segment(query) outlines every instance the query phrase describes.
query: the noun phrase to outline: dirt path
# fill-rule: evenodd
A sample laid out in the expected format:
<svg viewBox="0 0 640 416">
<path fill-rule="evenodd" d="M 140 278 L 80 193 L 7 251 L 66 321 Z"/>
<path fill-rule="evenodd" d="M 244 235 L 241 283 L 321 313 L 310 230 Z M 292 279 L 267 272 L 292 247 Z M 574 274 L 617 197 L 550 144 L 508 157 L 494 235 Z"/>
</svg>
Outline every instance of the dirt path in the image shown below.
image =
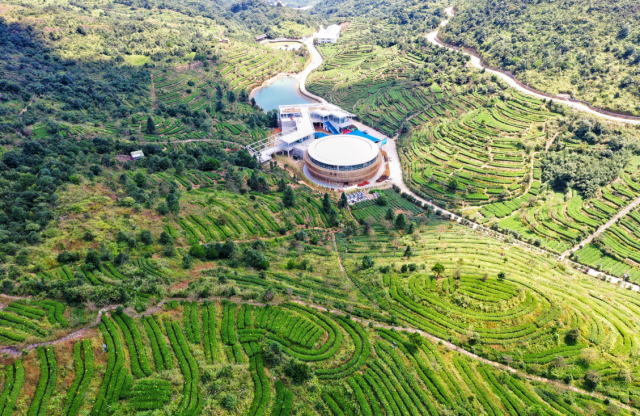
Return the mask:
<svg viewBox="0 0 640 416">
<path fill-rule="evenodd" d="M 545 153 L 548 153 L 548 151 L 551 145 L 552 145 L 556 138 L 559 134 L 559 132 L 558 132 L 547 141 L 545 147 Z"/>
<path fill-rule="evenodd" d="M 176 144 L 180 143 L 201 142 L 222 142 L 237 145 L 242 147 L 246 145 L 240 143 L 226 140 L 216 139 L 184 139 L 186 140 L 164 141 L 155 141 L 151 143 L 156 144 Z"/>
<path fill-rule="evenodd" d="M 599 227 L 596 231 L 577 244 L 573 247 L 561 254 L 560 259 L 563 259 L 572 254 L 583 246 L 592 242 L 594 238 L 600 235 L 618 221 L 622 217 L 629 213 L 629 212 L 640 204 L 640 196 L 634 200 L 628 205 L 621 210 L 608 221 L 604 224 Z"/>
<path fill-rule="evenodd" d="M 344 275 L 349 281 L 359 292 L 363 297 L 371 302 L 375 306 L 380 310 L 380 306 L 373 300 L 368 297 L 355 282 L 351 279 L 343 265 L 342 258 L 338 249 L 335 234 L 335 232 L 331 234 L 332 236 L 333 244 L 337 254 L 339 262 L 340 269 Z"/>
<path fill-rule="evenodd" d="M 23 115 L 28 109 L 30 105 L 31 106 L 35 99 L 35 97 L 32 97 L 29 102 L 25 107 L 25 108 L 20 111 L 19 115 Z"/>
<path fill-rule="evenodd" d="M 572 101 L 564 97 L 558 96 L 550 96 L 542 91 L 538 91 L 530 87 L 527 88 L 514 77 L 487 67 L 483 63 L 480 58 L 461 49 L 460 52 L 471 57 L 470 64 L 478 69 L 482 69 L 501 78 L 511 87 L 524 94 L 543 100 L 552 99 L 553 101 L 601 118 L 622 123 L 636 124 L 640 124 L 640 118 L 636 117 L 632 119 L 603 112 L 594 109 L 583 103 Z M 438 29 L 426 35 L 427 40 L 434 45 L 456 51 L 459 49 L 447 45 L 438 38 Z M 454 15 L 453 6 L 445 9 L 448 16 L 453 17 Z M 444 20 L 439 27 L 443 27 L 448 24 L 449 20 Z"/>
<path fill-rule="evenodd" d="M 152 72 L 151 74 L 151 92 L 152 106 L 153 108 L 157 108 L 157 100 L 156 96 L 155 87 L 154 76 Z"/>
</svg>

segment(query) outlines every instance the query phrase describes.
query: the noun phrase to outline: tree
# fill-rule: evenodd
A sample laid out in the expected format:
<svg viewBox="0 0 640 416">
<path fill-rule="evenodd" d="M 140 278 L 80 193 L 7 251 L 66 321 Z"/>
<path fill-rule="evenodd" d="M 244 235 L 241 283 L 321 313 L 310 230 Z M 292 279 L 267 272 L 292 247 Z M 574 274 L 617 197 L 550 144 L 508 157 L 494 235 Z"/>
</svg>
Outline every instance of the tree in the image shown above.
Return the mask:
<svg viewBox="0 0 640 416">
<path fill-rule="evenodd" d="M 215 248 L 219 252 L 220 257 L 225 258 L 231 258 L 237 253 L 238 249 L 237 244 L 233 240 L 229 239 L 224 244 L 217 244 Z"/>
<path fill-rule="evenodd" d="M 191 255 L 187 254 L 183 256 L 182 263 L 182 268 L 185 269 L 190 269 L 192 266 L 193 262 L 193 258 Z"/>
<path fill-rule="evenodd" d="M 206 257 L 206 253 L 205 249 L 202 245 L 198 244 L 195 244 L 190 247 L 189 251 L 189 255 L 194 258 L 200 259 L 204 259 Z"/>
<path fill-rule="evenodd" d="M 412 332 L 409 336 L 409 339 L 411 343 L 418 347 L 419 347 L 424 343 L 424 339 L 420 334 L 416 332 Z"/>
<path fill-rule="evenodd" d="M 408 245 L 405 250 L 403 256 L 404 257 L 410 258 L 413 254 L 412 250 L 410 245 Z"/>
<path fill-rule="evenodd" d="M 588 370 L 585 374 L 584 378 L 586 386 L 589 388 L 593 390 L 596 388 L 601 381 L 601 376 L 597 371 L 593 370 Z"/>
<path fill-rule="evenodd" d="M 407 231 L 408 234 L 413 234 L 415 230 L 415 224 L 414 222 L 410 222 Z"/>
<path fill-rule="evenodd" d="M 146 127 L 145 131 L 146 133 L 151 135 L 156 134 L 156 130 L 155 123 L 151 116 L 150 115 L 147 119 Z"/>
<path fill-rule="evenodd" d="M 357 234 L 358 230 L 358 224 L 355 220 L 351 219 L 347 219 L 345 222 L 345 228 L 343 232 L 346 237 Z"/>
<path fill-rule="evenodd" d="M 176 163 L 175 168 L 175 170 L 176 174 L 181 175 L 185 170 L 185 166 L 183 161 L 181 160 L 180 160 Z"/>
<path fill-rule="evenodd" d="M 457 178 L 454 177 L 450 177 L 447 183 L 447 187 L 451 190 L 455 191 L 458 187 L 458 182 Z"/>
<path fill-rule="evenodd" d="M 238 397 L 230 393 L 226 394 L 226 396 L 225 394 L 220 402 L 221 405 L 225 410 L 232 411 L 236 409 L 238 402 Z"/>
<path fill-rule="evenodd" d="M 445 269 L 444 265 L 441 264 L 441 263 L 437 263 L 430 269 L 436 274 L 436 278 L 440 278 L 441 274 L 444 273 Z"/>
<path fill-rule="evenodd" d="M 251 190 L 258 192 L 264 193 L 268 193 L 270 190 L 269 184 L 264 176 L 258 174 L 256 169 L 253 169 L 251 174 L 247 182 L 247 184 Z"/>
<path fill-rule="evenodd" d="M 502 271 L 500 272 L 499 272 L 497 276 L 500 281 L 504 281 L 506 278 L 506 273 Z"/>
<path fill-rule="evenodd" d="M 328 214 L 328 218 L 330 225 L 330 226 L 334 227 L 339 225 L 340 219 L 339 214 L 336 208 L 332 206 Z"/>
<path fill-rule="evenodd" d="M 248 250 L 245 256 L 245 260 L 248 265 L 258 270 L 264 270 L 268 269 L 270 265 L 268 259 L 267 261 L 262 252 L 258 250 Z"/>
<path fill-rule="evenodd" d="M 282 200 L 285 207 L 290 208 L 295 207 L 296 205 L 295 195 L 293 190 L 290 186 L 286 186 L 285 190 L 284 191 Z"/>
<path fill-rule="evenodd" d="M 367 269 L 374 267 L 374 262 L 370 256 L 367 255 L 363 257 L 362 264 L 362 268 L 366 270 Z"/>
<path fill-rule="evenodd" d="M 385 219 L 391 222 L 393 222 L 395 219 L 395 214 L 392 208 L 388 208 L 385 215 Z"/>
<path fill-rule="evenodd" d="M 147 178 L 145 174 L 142 172 L 136 172 L 135 176 L 134 174 L 133 180 L 139 188 L 143 188 L 145 187 L 147 182 Z"/>
<path fill-rule="evenodd" d="M 384 195 L 380 195 L 375 201 L 377 205 L 382 206 L 387 206 L 388 204 L 388 200 L 386 196 Z"/>
<path fill-rule="evenodd" d="M 576 344 L 581 334 L 580 329 L 576 327 L 569 330 L 566 335 L 565 339 L 568 344 Z"/>
<path fill-rule="evenodd" d="M 348 201 L 345 193 L 343 192 L 342 191 L 340 199 L 338 203 L 338 207 L 341 209 L 343 209 L 347 207 L 348 205 Z"/>
<path fill-rule="evenodd" d="M 164 245 L 173 243 L 173 238 L 165 231 L 163 231 L 160 235 L 159 242 Z"/>
<path fill-rule="evenodd" d="M 148 230 L 142 230 L 139 236 L 139 240 L 145 245 L 149 245 L 153 244 L 153 237 L 150 231 Z"/>
<path fill-rule="evenodd" d="M 90 270 L 94 270 L 98 268 L 99 268 L 101 262 L 99 256 L 98 252 L 94 250 L 89 250 L 86 255 L 85 260 L 86 267 Z"/>
<path fill-rule="evenodd" d="M 157 208 L 157 212 L 161 215 L 165 215 L 169 213 L 170 212 L 168 207 L 167 203 L 163 201 L 163 202 L 160 203 Z"/>
<path fill-rule="evenodd" d="M 273 341 L 266 346 L 263 350 L 263 355 L 265 363 L 269 366 L 272 367 L 280 365 L 283 359 L 283 352 L 281 344 L 276 341 Z"/>
<path fill-rule="evenodd" d="M 206 171 L 214 171 L 219 169 L 221 165 L 221 161 L 217 159 L 212 157 L 209 157 L 204 160 L 201 166 L 201 170 Z"/>
<path fill-rule="evenodd" d="M 167 206 L 169 211 L 175 214 L 176 214 L 180 211 L 180 207 L 178 199 L 174 193 L 171 193 L 167 195 L 166 200 Z"/>
<path fill-rule="evenodd" d="M 284 191 L 286 188 L 286 182 L 282 177 L 278 183 L 278 189 L 277 187 L 278 192 L 284 192 Z"/>
<path fill-rule="evenodd" d="M 215 107 L 215 112 L 222 112 L 225 108 L 225 106 L 223 102 L 221 101 L 217 101 Z"/>
<path fill-rule="evenodd" d="M 397 217 L 395 223 L 396 227 L 399 229 L 404 229 L 406 226 L 406 218 L 404 214 L 402 213 L 400 213 Z"/>
<path fill-rule="evenodd" d="M 328 214 L 329 213 L 332 206 L 331 200 L 328 193 L 325 193 L 323 197 L 322 204 L 322 208 L 324 212 Z"/>
<path fill-rule="evenodd" d="M 128 261 L 128 256 L 126 253 L 122 252 L 121 252 L 115 257 L 114 262 L 114 264 L 118 267 L 122 266 L 124 264 Z"/>
<path fill-rule="evenodd" d="M 236 100 L 236 95 L 232 90 L 228 90 L 226 96 L 229 103 L 234 103 Z"/>
</svg>

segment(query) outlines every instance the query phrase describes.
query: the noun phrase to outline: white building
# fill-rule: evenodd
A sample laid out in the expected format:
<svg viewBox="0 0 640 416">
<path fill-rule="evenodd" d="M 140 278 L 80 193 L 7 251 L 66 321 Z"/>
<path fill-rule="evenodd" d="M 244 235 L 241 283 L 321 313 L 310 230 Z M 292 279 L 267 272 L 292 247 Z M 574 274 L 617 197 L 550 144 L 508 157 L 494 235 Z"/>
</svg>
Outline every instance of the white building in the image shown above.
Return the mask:
<svg viewBox="0 0 640 416">
<path fill-rule="evenodd" d="M 322 28 L 314 35 L 317 39 L 319 43 L 336 43 L 340 35 L 341 27 L 335 24 L 329 26 L 326 28 Z"/>
<path fill-rule="evenodd" d="M 133 151 L 130 153 L 133 160 L 137 160 L 145 157 L 145 156 L 142 150 L 136 150 L 138 151 Z"/>
<path fill-rule="evenodd" d="M 297 148 L 298 152 L 293 153 L 302 153 L 311 142 L 315 135 L 314 123 L 318 123 L 333 134 L 339 134 L 341 129 L 351 126 L 354 115 L 333 104 L 312 103 L 312 104 L 281 105 L 279 109 L 281 132 L 246 147 L 253 155 L 259 155 L 261 161 L 269 160 L 271 154 L 283 151 L 289 153 Z"/>
</svg>

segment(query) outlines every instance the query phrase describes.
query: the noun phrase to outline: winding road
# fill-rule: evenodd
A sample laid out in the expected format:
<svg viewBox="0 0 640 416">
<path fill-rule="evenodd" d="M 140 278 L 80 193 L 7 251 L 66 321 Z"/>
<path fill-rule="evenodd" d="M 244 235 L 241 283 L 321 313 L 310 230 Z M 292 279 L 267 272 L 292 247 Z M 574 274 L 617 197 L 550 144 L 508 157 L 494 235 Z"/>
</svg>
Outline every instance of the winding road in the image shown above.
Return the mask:
<svg viewBox="0 0 640 416">
<path fill-rule="evenodd" d="M 447 45 L 438 38 L 438 29 L 426 35 L 427 40 L 434 45 L 445 48 L 465 54 L 471 58 L 470 62 L 472 66 L 486 71 L 499 77 L 503 80 L 511 87 L 524 94 L 535 97 L 539 99 L 550 99 L 548 95 L 542 92 L 537 92 L 530 88 L 526 88 L 512 77 L 502 72 L 486 67 L 478 57 L 468 53 L 463 50 L 459 50 Z M 608 114 L 593 109 L 585 104 L 569 100 L 565 97 L 553 96 L 553 101 L 592 115 L 612 121 L 637 125 L 640 124 L 640 118 L 629 119 L 625 117 Z M 450 18 L 454 16 L 453 7 L 449 7 L 444 10 Z M 439 27 L 444 27 L 449 23 L 449 19 L 442 21 Z"/>
</svg>

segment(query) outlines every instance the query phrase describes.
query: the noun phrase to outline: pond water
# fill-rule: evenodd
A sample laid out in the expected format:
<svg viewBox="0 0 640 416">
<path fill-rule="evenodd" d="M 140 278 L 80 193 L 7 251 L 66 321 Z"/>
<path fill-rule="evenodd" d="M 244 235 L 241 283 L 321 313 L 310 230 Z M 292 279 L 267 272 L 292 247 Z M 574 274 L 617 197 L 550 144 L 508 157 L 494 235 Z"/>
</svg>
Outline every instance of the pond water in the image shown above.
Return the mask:
<svg viewBox="0 0 640 416">
<path fill-rule="evenodd" d="M 298 89 L 298 84 L 299 80 L 294 78 L 287 77 L 281 78 L 257 90 L 253 96 L 259 106 L 263 108 L 265 112 L 275 109 L 277 110 L 280 105 L 297 104 L 306 104 L 316 102 L 301 95 Z"/>
</svg>

